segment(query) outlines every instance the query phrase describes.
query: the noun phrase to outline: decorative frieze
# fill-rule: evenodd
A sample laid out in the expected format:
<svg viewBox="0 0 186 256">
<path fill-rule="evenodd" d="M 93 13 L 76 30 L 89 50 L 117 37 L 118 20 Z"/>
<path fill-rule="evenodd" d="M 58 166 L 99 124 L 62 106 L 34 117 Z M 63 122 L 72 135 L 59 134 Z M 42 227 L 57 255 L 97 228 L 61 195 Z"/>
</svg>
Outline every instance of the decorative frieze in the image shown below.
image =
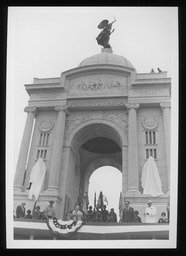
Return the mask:
<svg viewBox="0 0 186 256">
<path fill-rule="evenodd" d="M 124 99 L 99 99 L 93 100 L 95 99 L 90 99 L 88 100 L 69 100 L 68 103 L 68 107 L 71 108 L 85 108 L 92 107 L 90 108 L 103 107 L 124 107 L 125 105 Z"/>
<path fill-rule="evenodd" d="M 59 94 L 58 92 L 44 92 L 46 93 L 41 93 L 39 94 L 39 98 L 42 100 L 47 100 L 54 99 L 58 98 Z"/>
<path fill-rule="evenodd" d="M 143 96 L 145 97 L 154 96 L 170 96 L 170 92 L 168 86 L 167 88 L 163 87 L 163 88 L 152 86 L 154 87 L 148 88 L 134 88 L 130 89 L 129 94 L 131 96 L 141 96 L 139 97 Z"/>
</svg>

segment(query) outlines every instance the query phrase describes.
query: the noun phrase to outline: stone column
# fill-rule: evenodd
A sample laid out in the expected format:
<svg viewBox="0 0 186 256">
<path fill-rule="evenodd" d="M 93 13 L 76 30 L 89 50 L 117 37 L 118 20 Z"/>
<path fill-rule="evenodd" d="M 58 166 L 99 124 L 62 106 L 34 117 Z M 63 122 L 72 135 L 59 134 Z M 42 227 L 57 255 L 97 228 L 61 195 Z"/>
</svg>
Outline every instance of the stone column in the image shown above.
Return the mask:
<svg viewBox="0 0 186 256">
<path fill-rule="evenodd" d="M 62 156 L 62 152 L 64 135 L 65 123 L 67 106 L 57 106 L 56 105 L 55 110 L 58 111 L 58 115 L 57 119 L 55 136 L 53 150 L 51 161 L 50 171 L 49 176 L 48 190 L 58 190 L 59 178 L 60 169 Z"/>
<path fill-rule="evenodd" d="M 27 112 L 27 119 L 25 125 L 23 136 L 20 149 L 17 165 L 14 181 L 14 187 L 15 189 L 19 189 L 21 188 L 23 184 L 23 180 L 25 172 L 26 165 L 28 153 L 30 142 L 33 125 L 35 115 L 36 111 L 36 107 L 25 107 L 24 111 Z"/>
<path fill-rule="evenodd" d="M 138 163 L 138 145 L 137 126 L 137 119 L 136 110 L 139 106 L 139 104 L 135 103 L 127 103 L 126 106 L 129 110 L 128 115 L 128 189 L 127 193 L 140 193 L 139 190 L 139 182 Z"/>
<path fill-rule="evenodd" d="M 128 158 L 128 148 L 127 146 L 123 146 L 122 149 L 122 194 L 124 195 L 126 192 L 128 188 L 127 181 L 128 174 L 127 174 Z"/>
<path fill-rule="evenodd" d="M 160 105 L 163 111 L 163 118 L 164 130 L 165 148 L 166 159 L 167 173 L 167 193 L 171 192 L 170 191 L 170 148 L 171 132 L 170 128 L 171 122 L 171 109 L 170 111 L 171 106 L 170 102 L 163 102 L 165 103 L 160 103 Z"/>
</svg>

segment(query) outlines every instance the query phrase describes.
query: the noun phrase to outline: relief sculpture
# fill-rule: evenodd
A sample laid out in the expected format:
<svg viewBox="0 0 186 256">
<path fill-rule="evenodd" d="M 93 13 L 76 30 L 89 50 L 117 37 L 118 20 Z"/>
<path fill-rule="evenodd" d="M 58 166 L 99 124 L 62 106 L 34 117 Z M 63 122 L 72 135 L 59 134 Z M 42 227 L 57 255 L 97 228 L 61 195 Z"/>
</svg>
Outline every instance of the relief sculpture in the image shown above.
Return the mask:
<svg viewBox="0 0 186 256">
<path fill-rule="evenodd" d="M 118 110 L 114 111 L 105 111 L 104 116 L 103 118 L 106 119 L 111 120 L 118 125 L 123 129 L 124 129 L 126 135 L 128 135 L 128 126 L 127 117 L 125 113 L 124 114 L 123 110 L 120 111 Z"/>
<path fill-rule="evenodd" d="M 119 79 L 114 76 L 108 75 L 100 75 L 95 78 L 95 76 L 88 76 L 85 78 L 81 80 L 77 79 L 74 80 L 76 81 L 71 81 L 69 87 L 69 96 L 82 96 L 95 94 L 96 96 L 99 95 L 114 94 L 127 93 L 127 90 L 128 78 L 124 77 L 120 77 Z"/>
<path fill-rule="evenodd" d="M 117 125 L 121 127 L 124 131 L 127 136 L 128 132 L 128 125 L 126 113 L 121 110 L 122 111 L 118 110 L 115 111 L 111 110 L 109 111 L 86 111 L 72 112 L 71 113 L 67 118 L 66 121 L 65 138 L 67 138 L 72 131 L 74 129 L 79 125 L 88 120 L 92 120 L 96 118 L 96 119 L 112 121 L 113 122 Z"/>
</svg>

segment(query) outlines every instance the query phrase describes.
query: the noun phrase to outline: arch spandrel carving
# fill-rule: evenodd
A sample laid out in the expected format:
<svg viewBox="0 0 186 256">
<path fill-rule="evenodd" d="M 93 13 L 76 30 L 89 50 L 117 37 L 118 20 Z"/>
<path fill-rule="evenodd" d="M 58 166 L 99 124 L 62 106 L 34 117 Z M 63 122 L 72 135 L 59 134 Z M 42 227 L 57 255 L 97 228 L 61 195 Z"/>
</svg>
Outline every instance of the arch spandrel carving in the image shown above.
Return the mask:
<svg viewBox="0 0 186 256">
<path fill-rule="evenodd" d="M 87 120 L 87 121 L 80 124 L 74 128 L 66 139 L 64 145 L 67 146 L 71 146 L 75 140 L 77 145 L 74 147 L 79 147 L 89 139 L 99 136 L 108 137 L 112 139 L 121 146 L 128 145 L 127 137 L 124 131 L 125 130 L 121 128 L 115 124 L 110 120 L 93 119 L 91 120 Z M 95 126 L 99 126 L 100 125 L 105 126 L 105 129 L 102 129 L 102 133 L 101 131 L 100 133 L 96 132 Z M 94 129 L 89 127 L 93 124 L 94 128 Z M 107 131 L 106 133 L 106 129 L 107 127 Z M 87 137 L 86 135 L 87 132 Z"/>
<path fill-rule="evenodd" d="M 67 140 L 70 135 L 78 126 L 82 126 L 82 122 L 83 123 L 90 121 L 92 122 L 90 123 L 103 123 L 105 122 L 109 126 L 112 122 L 112 127 L 115 126 L 114 128 L 119 128 L 126 134 L 123 136 L 127 137 L 128 129 L 128 124 L 127 117 L 126 113 L 122 110 L 107 110 L 109 111 L 103 110 L 99 110 L 101 111 L 75 111 L 70 113 L 72 114 L 68 116 L 66 120 L 65 140 L 66 139 Z M 104 137 L 105 135 L 105 131 L 103 135 Z M 93 134 L 95 131 L 94 129 Z"/>
</svg>

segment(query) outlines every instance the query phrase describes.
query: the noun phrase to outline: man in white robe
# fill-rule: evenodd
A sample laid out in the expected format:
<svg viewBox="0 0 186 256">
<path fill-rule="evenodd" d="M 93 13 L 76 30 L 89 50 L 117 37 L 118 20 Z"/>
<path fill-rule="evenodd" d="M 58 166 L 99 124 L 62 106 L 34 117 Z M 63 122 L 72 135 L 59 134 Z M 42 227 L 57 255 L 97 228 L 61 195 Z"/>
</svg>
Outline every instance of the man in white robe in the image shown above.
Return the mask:
<svg viewBox="0 0 186 256">
<path fill-rule="evenodd" d="M 145 211 L 144 216 L 145 214 L 145 223 L 156 223 L 156 207 L 152 205 L 152 201 L 150 200 L 147 201 L 148 206 Z"/>
</svg>

